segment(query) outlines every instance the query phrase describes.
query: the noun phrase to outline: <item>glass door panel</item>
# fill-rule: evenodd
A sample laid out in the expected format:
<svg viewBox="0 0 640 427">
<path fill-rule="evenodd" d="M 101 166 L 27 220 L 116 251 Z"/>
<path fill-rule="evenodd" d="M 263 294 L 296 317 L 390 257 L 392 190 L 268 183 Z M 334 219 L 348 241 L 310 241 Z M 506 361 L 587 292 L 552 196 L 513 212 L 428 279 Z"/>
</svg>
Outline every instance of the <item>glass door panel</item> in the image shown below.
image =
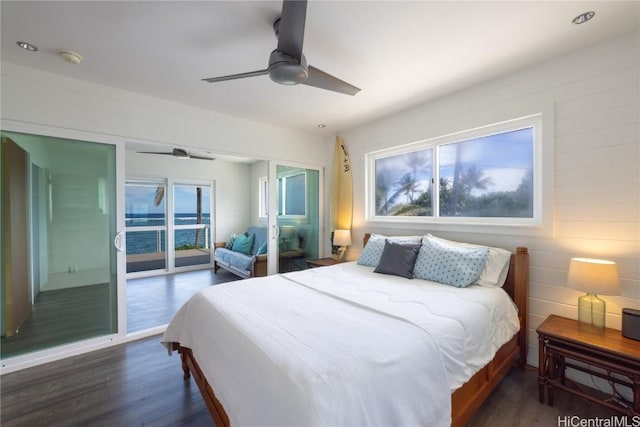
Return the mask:
<svg viewBox="0 0 640 427">
<path fill-rule="evenodd" d="M 212 231 L 211 222 L 211 185 L 175 184 L 173 197 L 174 203 L 174 228 L 175 268 L 211 264 L 212 253 L 211 248 Z"/>
<path fill-rule="evenodd" d="M 118 332 L 118 254 L 113 242 L 117 232 L 117 208 L 116 145 L 2 131 L 2 191 L 9 203 L 3 203 L 2 240 L 2 270 L 5 275 L 2 285 L 0 312 L 2 320 L 1 355 L 2 359 Z M 31 250 L 20 250 L 22 241 Z M 18 210 L 7 209 L 13 205 L 20 205 Z"/>
<path fill-rule="evenodd" d="M 166 206 L 165 199 L 166 185 L 162 183 L 127 182 L 125 189 L 126 254 L 127 273 L 156 270 L 166 270 L 167 266 L 166 257 Z"/>
<path fill-rule="evenodd" d="M 320 173 L 318 169 L 277 164 L 276 169 L 276 224 L 278 233 L 276 249 L 277 253 L 277 272 L 283 273 L 307 268 L 306 259 L 318 259 L 319 249 L 319 239 L 320 217 L 319 206 L 320 184 Z"/>
</svg>

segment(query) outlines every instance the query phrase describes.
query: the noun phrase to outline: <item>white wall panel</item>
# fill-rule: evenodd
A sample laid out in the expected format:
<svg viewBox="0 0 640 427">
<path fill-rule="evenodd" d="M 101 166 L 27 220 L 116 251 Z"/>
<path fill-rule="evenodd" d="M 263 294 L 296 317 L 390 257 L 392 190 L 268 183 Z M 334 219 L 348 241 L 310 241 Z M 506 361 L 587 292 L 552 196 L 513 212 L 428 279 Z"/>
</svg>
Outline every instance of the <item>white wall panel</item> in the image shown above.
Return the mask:
<svg viewBox="0 0 640 427">
<path fill-rule="evenodd" d="M 1 74 L 1 118 L 25 122 L 85 131 L 122 137 L 125 141 L 131 139 L 183 146 L 226 154 L 258 158 L 269 158 L 307 162 L 315 165 L 324 161 L 324 150 L 319 137 L 242 119 L 166 100 L 78 80 L 8 63 L 2 63 Z"/>
<path fill-rule="evenodd" d="M 437 100 L 341 133 L 351 156 L 354 175 L 354 243 L 347 256 L 354 260 L 361 250 L 360 237 L 367 231 L 390 234 L 407 234 L 429 228 L 392 225 L 378 226 L 366 222 L 364 216 L 364 156 L 370 151 L 442 135 L 452 130 L 462 130 L 512 106 L 514 112 L 535 108 L 542 99 L 551 99 L 554 111 L 553 162 L 545 165 L 545 173 L 554 174 L 554 235 L 541 237 L 512 234 L 487 234 L 450 231 L 437 233 L 449 238 L 506 247 L 527 246 L 530 252 L 529 351 L 528 363 L 537 365 L 538 344 L 535 329 L 550 313 L 577 319 L 577 298 L 581 293 L 567 288 L 565 284 L 570 257 L 579 256 L 611 259 L 617 262 L 621 278 L 622 296 L 603 296 L 607 303 L 607 325 L 620 329 L 621 307 L 640 308 L 640 101 L 639 36 L 633 33 L 482 84 Z"/>
</svg>

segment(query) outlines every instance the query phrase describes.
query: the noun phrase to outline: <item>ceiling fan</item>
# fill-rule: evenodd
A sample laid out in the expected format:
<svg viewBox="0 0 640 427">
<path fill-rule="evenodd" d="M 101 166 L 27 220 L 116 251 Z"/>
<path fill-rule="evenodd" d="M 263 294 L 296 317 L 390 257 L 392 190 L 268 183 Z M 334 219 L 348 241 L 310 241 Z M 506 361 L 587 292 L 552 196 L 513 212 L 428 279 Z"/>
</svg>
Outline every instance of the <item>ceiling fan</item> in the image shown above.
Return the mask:
<svg viewBox="0 0 640 427">
<path fill-rule="evenodd" d="M 183 149 L 178 148 L 174 148 L 171 152 L 147 152 L 145 151 L 137 153 L 147 154 L 170 155 L 176 157 L 180 159 L 192 159 L 211 160 L 215 160 L 215 158 L 210 157 L 191 154 L 187 151 Z"/>
<path fill-rule="evenodd" d="M 281 17 L 274 22 L 273 27 L 278 41 L 277 48 L 271 52 L 267 69 L 243 73 L 203 79 L 210 83 L 264 75 L 268 74 L 274 82 L 286 85 L 302 84 L 354 96 L 360 89 L 308 64 L 302 51 L 306 16 L 307 0 L 284 0 Z"/>
</svg>

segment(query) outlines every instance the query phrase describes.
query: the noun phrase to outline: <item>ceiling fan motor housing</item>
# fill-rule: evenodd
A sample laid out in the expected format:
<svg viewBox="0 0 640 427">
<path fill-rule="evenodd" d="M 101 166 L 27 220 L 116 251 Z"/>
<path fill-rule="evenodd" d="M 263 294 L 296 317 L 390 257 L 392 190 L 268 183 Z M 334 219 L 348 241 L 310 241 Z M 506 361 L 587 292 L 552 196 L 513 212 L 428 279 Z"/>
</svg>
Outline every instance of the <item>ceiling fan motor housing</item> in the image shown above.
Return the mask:
<svg viewBox="0 0 640 427">
<path fill-rule="evenodd" d="M 271 52 L 267 69 L 203 79 L 205 81 L 211 83 L 265 75 L 269 74 L 271 80 L 277 83 L 285 85 L 293 85 L 302 84 L 353 96 L 360 91 L 360 89 L 325 72 L 312 66 L 308 66 L 306 59 L 302 53 L 306 18 L 307 0 L 283 0 L 282 15 L 273 24 L 273 28 L 278 41 L 277 48 Z"/>
<path fill-rule="evenodd" d="M 275 82 L 286 85 L 292 85 L 299 84 L 307 80 L 308 76 L 308 71 L 305 57 L 303 55 L 300 62 L 295 58 L 283 52 L 277 50 L 273 50 L 270 56 L 268 69 L 270 78 Z"/>
</svg>

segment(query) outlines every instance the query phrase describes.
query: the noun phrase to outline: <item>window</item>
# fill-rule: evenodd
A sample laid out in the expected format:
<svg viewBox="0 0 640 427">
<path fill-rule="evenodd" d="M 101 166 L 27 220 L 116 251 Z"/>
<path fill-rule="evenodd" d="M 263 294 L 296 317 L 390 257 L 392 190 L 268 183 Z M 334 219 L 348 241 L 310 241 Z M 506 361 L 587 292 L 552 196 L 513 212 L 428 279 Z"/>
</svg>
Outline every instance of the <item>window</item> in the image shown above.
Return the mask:
<svg viewBox="0 0 640 427">
<path fill-rule="evenodd" d="M 258 190 L 259 198 L 259 209 L 258 214 L 259 218 L 268 218 L 268 206 L 269 208 L 268 199 L 269 194 L 268 189 L 268 178 L 265 176 L 259 178 L 259 192 Z"/>
<path fill-rule="evenodd" d="M 403 153 L 375 159 L 375 216 L 433 216 L 432 200 L 433 164 L 433 148 L 429 147 Z"/>
<path fill-rule="evenodd" d="M 369 220 L 396 222 L 408 222 L 533 225 L 541 225 L 541 187 L 540 183 L 541 167 L 539 157 L 541 146 L 541 115 L 535 115 L 441 137 L 367 154 L 368 189 L 367 194 L 367 216 Z"/>
<path fill-rule="evenodd" d="M 278 216 L 306 216 L 306 173 L 302 172 L 297 172 L 292 174 L 278 177 Z"/>
</svg>

